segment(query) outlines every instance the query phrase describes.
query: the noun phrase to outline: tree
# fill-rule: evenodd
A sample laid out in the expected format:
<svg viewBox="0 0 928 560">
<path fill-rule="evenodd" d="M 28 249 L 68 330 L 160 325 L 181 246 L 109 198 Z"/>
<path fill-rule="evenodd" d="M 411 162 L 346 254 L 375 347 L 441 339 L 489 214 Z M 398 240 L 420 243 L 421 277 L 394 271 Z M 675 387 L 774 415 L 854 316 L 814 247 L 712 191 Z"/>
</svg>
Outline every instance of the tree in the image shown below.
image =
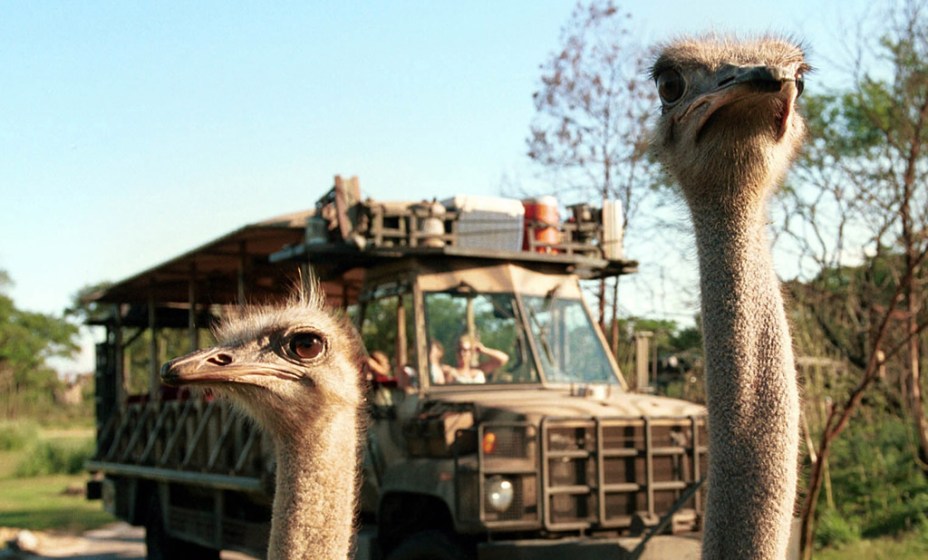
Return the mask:
<svg viewBox="0 0 928 560">
<path fill-rule="evenodd" d="M 72 304 L 65 311 L 65 315 L 74 319 L 83 324 L 93 321 L 103 320 L 109 313 L 108 304 L 101 304 L 94 299 L 96 295 L 104 292 L 112 286 L 113 282 L 101 282 L 99 283 L 85 286 L 80 289 L 72 297 Z"/>
<path fill-rule="evenodd" d="M 705 402 L 704 386 L 702 338 L 698 315 L 696 319 L 697 326 L 682 327 L 677 321 L 630 316 L 617 320 L 616 324 L 619 331 L 625 334 L 630 343 L 619 347 L 615 354 L 620 370 L 625 374 L 627 380 L 634 382 L 629 376 L 635 376 L 638 347 L 633 341 L 636 334 L 649 333 L 649 356 L 644 357 L 648 362 L 651 373 L 650 382 L 658 394 L 680 398 L 696 402 Z"/>
<path fill-rule="evenodd" d="M 5 291 L 11 282 L 6 272 L 0 270 L 0 400 L 3 416 L 13 418 L 24 412 L 35 412 L 40 406 L 50 404 L 52 392 L 59 382 L 56 372 L 46 362 L 53 357 L 71 358 L 78 349 L 76 338 L 78 330 L 76 326 L 57 316 L 19 310 Z"/>
<path fill-rule="evenodd" d="M 802 508 L 804 556 L 810 557 L 816 507 L 828 457 L 835 441 L 846 428 L 870 388 L 888 368 L 895 366 L 903 383 L 902 391 L 919 438 L 919 461 L 928 465 L 928 425 L 922 404 L 920 342 L 925 329 L 924 288 L 926 281 L 925 261 L 928 250 L 928 120 L 928 22 L 925 18 L 925 3 L 919 0 L 891 10 L 889 17 L 878 20 L 886 27 L 868 36 L 879 38 L 875 43 L 862 40 L 849 89 L 809 96 L 806 101 L 811 140 L 784 195 L 784 231 L 800 255 L 804 268 L 818 271 L 809 282 L 791 284 L 796 301 L 805 305 L 826 340 L 860 371 L 856 384 L 830 407 L 821 433 Z"/>
<path fill-rule="evenodd" d="M 612 0 L 593 0 L 587 4 L 578 2 L 562 32 L 561 47 L 542 68 L 541 87 L 533 94 L 536 112 L 527 141 L 529 157 L 548 173 L 558 192 L 570 192 L 585 200 L 619 199 L 624 209 L 623 225 L 626 231 L 652 191 L 655 178 L 661 176 L 655 164 L 647 157 L 648 122 L 657 104 L 655 90 L 647 75 L 649 53 L 636 43 L 631 31 L 630 14 L 620 11 Z M 605 283 L 601 281 L 599 292 L 600 323 L 605 324 L 606 293 Z M 616 297 L 613 293 L 613 319 L 616 315 Z"/>
</svg>

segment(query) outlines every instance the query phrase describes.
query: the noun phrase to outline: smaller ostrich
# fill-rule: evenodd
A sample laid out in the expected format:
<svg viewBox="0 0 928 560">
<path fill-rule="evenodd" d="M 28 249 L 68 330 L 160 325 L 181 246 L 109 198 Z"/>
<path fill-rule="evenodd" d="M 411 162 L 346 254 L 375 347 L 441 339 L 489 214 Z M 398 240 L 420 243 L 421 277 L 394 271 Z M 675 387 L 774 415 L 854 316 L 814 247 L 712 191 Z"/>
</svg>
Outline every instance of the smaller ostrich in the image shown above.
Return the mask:
<svg viewBox="0 0 928 560">
<path fill-rule="evenodd" d="M 217 345 L 167 362 L 160 374 L 165 384 L 205 387 L 235 403 L 272 437 L 276 447 L 277 469 L 268 559 L 297 559 L 344 560 L 348 556 L 353 530 L 357 491 L 362 396 L 361 377 L 364 350 L 356 331 L 347 319 L 324 308 L 324 293 L 315 282 L 308 282 L 284 307 L 249 307 L 227 321 L 217 330 Z"/>
</svg>

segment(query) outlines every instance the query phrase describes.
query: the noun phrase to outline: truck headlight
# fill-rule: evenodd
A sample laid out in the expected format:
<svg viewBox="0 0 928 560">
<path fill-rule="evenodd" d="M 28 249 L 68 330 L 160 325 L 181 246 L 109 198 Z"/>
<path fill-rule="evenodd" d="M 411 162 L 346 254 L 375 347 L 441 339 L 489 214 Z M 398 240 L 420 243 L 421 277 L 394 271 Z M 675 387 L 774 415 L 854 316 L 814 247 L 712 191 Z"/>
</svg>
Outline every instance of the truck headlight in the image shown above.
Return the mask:
<svg viewBox="0 0 928 560">
<path fill-rule="evenodd" d="M 490 506 L 496 511 L 501 513 L 507 510 L 512 504 L 514 495 L 514 490 L 512 482 L 498 475 L 488 478 L 485 488 L 487 495 L 487 500 Z"/>
</svg>

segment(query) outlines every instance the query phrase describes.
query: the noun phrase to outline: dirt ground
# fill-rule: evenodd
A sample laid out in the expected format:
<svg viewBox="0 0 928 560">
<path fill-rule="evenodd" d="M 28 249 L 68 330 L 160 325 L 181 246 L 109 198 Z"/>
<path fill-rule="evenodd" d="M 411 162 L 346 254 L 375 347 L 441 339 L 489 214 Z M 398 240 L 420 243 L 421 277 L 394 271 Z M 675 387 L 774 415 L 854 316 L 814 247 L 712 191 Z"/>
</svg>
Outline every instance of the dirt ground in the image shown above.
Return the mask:
<svg viewBox="0 0 928 560">
<path fill-rule="evenodd" d="M 43 532 L 34 532 L 35 548 L 28 552 L 19 551 L 11 546 L 0 548 L 0 560 L 36 560 L 48 558 L 62 558 L 86 560 L 145 560 L 144 529 L 120 522 L 111 524 L 99 529 L 89 531 L 79 536 L 60 535 Z M 18 529 L 0 528 L 0 546 L 16 539 L 19 533 Z M 223 560 L 252 560 L 251 556 L 230 552 L 223 552 L 222 556 Z"/>
</svg>

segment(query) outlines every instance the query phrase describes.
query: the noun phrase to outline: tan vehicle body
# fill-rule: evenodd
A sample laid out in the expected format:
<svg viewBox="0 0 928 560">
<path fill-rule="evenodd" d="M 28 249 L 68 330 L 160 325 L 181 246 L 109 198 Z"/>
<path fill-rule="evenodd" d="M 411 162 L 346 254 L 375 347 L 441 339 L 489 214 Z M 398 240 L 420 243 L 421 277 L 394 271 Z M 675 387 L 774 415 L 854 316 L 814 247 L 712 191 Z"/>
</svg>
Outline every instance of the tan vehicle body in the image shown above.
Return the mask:
<svg viewBox="0 0 928 560">
<path fill-rule="evenodd" d="M 248 226 L 111 287 L 97 296 L 98 304 L 112 304 L 110 314 L 96 322 L 107 329 L 106 341 L 98 346 L 97 397 L 98 447 L 88 466 L 94 477 L 89 487 L 118 517 L 146 526 L 149 558 L 185 557 L 216 558 L 221 548 L 262 555 L 266 546 L 275 467 L 270 441 L 222 401 L 165 389 L 158 384 L 159 362 L 170 357 L 151 336 L 148 391 L 131 395 L 128 368 L 130 344 L 142 333 L 186 328 L 191 346 L 201 346 L 202 333 L 229 303 L 282 298 L 299 269 L 315 271 L 331 303 L 352 313 L 371 356 L 383 356 L 386 374 L 370 374 L 356 558 L 373 560 L 603 557 L 683 558 L 697 554 L 706 456 L 704 406 L 630 390 L 582 296 L 580 280 L 633 272 L 633 262 L 602 258 L 588 240 L 515 252 L 461 246 L 450 220 L 437 243 L 418 244 L 415 224 L 423 222 L 421 206 L 399 206 L 400 228 L 389 229 L 393 206 L 342 200 L 344 188 L 325 200 L 342 221 L 353 207 L 357 216 L 348 228 L 320 228 L 318 210 Z M 454 367 L 455 344 L 465 339 L 479 344 L 482 355 L 467 365 L 482 368 L 480 383 L 459 384 L 440 372 Z M 443 364 L 430 359 L 434 343 L 445 346 Z M 386 241 L 391 230 L 407 241 Z M 577 223 L 575 236 L 590 224 Z"/>
</svg>

